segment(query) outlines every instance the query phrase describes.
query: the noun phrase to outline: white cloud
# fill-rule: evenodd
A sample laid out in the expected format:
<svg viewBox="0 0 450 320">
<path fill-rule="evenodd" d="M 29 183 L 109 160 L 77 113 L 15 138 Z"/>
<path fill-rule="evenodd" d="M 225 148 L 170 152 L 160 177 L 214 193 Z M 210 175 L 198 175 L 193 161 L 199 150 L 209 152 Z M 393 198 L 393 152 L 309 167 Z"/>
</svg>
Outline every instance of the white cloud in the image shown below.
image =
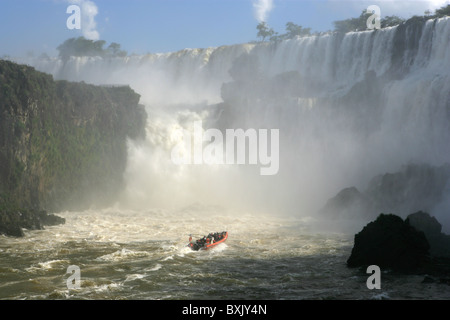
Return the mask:
<svg viewBox="0 0 450 320">
<path fill-rule="evenodd" d="M 273 8 L 273 0 L 253 0 L 253 5 L 255 17 L 259 22 L 266 21 L 270 12 Z"/>
<path fill-rule="evenodd" d="M 438 9 L 446 5 L 450 4 L 450 0 L 433 0 L 431 1 L 430 2 L 430 9 Z"/>
<path fill-rule="evenodd" d="M 81 12 L 81 30 L 84 37 L 90 40 L 99 40 L 100 36 L 98 31 L 96 30 L 97 28 L 95 17 L 98 13 L 98 8 L 96 4 L 92 1 L 88 0 L 68 0 L 69 3 L 80 6 Z"/>
</svg>

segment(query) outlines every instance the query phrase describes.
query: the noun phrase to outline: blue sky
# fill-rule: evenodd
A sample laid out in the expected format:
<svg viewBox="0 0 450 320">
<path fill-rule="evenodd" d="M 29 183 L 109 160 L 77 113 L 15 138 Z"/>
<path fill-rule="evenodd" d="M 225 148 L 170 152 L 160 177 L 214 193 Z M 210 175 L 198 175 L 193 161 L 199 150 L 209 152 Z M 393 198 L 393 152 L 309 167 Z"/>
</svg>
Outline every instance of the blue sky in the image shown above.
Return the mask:
<svg viewBox="0 0 450 320">
<path fill-rule="evenodd" d="M 356 17 L 372 3 L 380 7 L 382 16 L 395 14 L 402 17 L 407 18 L 415 14 L 422 14 L 427 8 L 432 10 L 450 2 L 446 0 L 414 1 L 408 0 L 384 0 L 380 1 L 334 0 L 0 0 L 0 55 L 22 56 L 30 52 L 37 55 L 45 52 L 52 56 L 57 54 L 56 47 L 67 39 L 84 35 L 88 28 L 108 43 L 117 42 L 130 53 L 138 54 L 175 51 L 185 48 L 201 48 L 240 43 L 256 40 L 256 25 L 263 14 L 267 23 L 277 31 L 283 33 L 286 22 L 290 21 L 316 31 L 325 31 L 333 28 L 333 21 Z M 65 24 L 70 14 L 65 13 L 69 4 L 76 4 L 83 8 L 83 18 L 90 14 L 91 21 L 85 20 L 81 30 L 69 30 Z"/>
</svg>

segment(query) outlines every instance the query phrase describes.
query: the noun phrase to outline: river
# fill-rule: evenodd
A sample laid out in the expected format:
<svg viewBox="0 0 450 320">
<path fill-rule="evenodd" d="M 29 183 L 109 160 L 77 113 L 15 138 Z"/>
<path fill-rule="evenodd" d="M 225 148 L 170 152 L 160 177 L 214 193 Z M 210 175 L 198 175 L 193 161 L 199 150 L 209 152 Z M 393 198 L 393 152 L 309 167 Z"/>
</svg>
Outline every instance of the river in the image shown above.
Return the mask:
<svg viewBox="0 0 450 320">
<path fill-rule="evenodd" d="M 194 205 L 180 210 L 125 211 L 114 209 L 59 213 L 67 220 L 64 225 L 49 227 L 40 231 L 27 231 L 24 238 L 13 238 L 1 237 L 0 242 L 0 299 L 54 299 L 199 300 L 237 300 L 362 299 L 450 299 L 450 287 L 436 283 L 422 283 L 423 276 L 400 276 L 382 270 L 381 290 L 368 290 L 366 282 L 369 275 L 362 270 L 347 268 L 345 263 L 353 244 L 353 234 L 326 231 L 320 232 L 311 219 L 284 218 L 232 212 L 218 207 Z M 190 233 L 200 235 L 223 230 L 230 232 L 227 242 L 207 251 L 192 251 L 186 247 Z M 69 288 L 67 281 L 71 275 L 67 273 L 68 266 L 77 266 L 80 271 L 80 288 Z"/>
</svg>

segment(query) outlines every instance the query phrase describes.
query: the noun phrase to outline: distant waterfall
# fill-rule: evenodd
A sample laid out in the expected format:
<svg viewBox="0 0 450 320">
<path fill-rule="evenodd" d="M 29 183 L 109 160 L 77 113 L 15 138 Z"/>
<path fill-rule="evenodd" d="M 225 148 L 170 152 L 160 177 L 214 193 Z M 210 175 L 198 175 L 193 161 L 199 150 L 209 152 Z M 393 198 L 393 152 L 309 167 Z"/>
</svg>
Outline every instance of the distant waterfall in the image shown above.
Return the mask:
<svg viewBox="0 0 450 320">
<path fill-rule="evenodd" d="M 24 61 L 34 66 L 39 70 L 52 74 L 57 79 L 103 84 L 123 83 L 126 79 L 135 90 L 143 89 L 140 95 L 152 97 L 159 101 L 156 94 L 150 91 L 158 89 L 180 96 L 186 93 L 199 102 L 209 98 L 220 101 L 220 86 L 231 79 L 228 72 L 234 60 L 243 53 L 253 53 L 259 60 L 261 69 L 266 74 L 271 76 L 290 71 L 298 71 L 304 79 L 313 79 L 328 88 L 323 94 L 329 94 L 331 89 L 339 90 L 344 87 L 351 87 L 363 78 L 368 71 L 373 70 L 378 76 L 386 74 L 394 67 L 408 73 L 421 72 L 425 69 L 429 72 L 448 75 L 450 62 L 449 17 L 436 20 L 428 20 L 419 32 L 412 25 L 406 28 L 392 27 L 373 31 L 351 32 L 344 35 L 330 34 L 287 40 L 278 43 L 246 44 L 203 49 L 187 49 L 173 53 L 138 55 L 121 58 L 103 59 L 99 57 L 88 57 L 72 58 L 65 63 L 58 59 Z M 166 104 L 170 103 L 170 96 L 162 101 Z M 395 43 L 400 37 L 402 43 Z M 395 58 L 401 62 L 396 63 Z"/>
<path fill-rule="evenodd" d="M 149 111 L 148 137 L 144 144 L 131 143 L 128 177 L 132 203 L 142 201 L 147 205 L 161 205 L 165 203 L 204 201 L 215 203 L 250 203 L 269 210 L 284 212 L 311 212 L 344 186 L 364 186 L 374 175 L 396 170 L 402 165 L 412 162 L 422 162 L 439 165 L 450 160 L 450 17 L 371 31 L 305 37 L 275 43 L 247 44 L 204 49 L 186 49 L 179 52 L 107 59 L 97 58 L 73 58 L 65 63 L 58 59 L 27 61 L 39 70 L 53 74 L 55 78 L 99 84 L 128 84 L 140 94 Z M 217 127 L 280 128 L 280 172 L 276 177 L 262 178 L 250 170 L 227 166 L 205 170 L 197 166 L 178 167 L 170 163 L 170 149 L 175 142 L 174 129 L 187 126 L 189 121 L 219 116 Z M 243 56 L 249 57 L 247 62 L 238 63 Z M 212 109 L 222 111 L 211 116 Z"/>
</svg>

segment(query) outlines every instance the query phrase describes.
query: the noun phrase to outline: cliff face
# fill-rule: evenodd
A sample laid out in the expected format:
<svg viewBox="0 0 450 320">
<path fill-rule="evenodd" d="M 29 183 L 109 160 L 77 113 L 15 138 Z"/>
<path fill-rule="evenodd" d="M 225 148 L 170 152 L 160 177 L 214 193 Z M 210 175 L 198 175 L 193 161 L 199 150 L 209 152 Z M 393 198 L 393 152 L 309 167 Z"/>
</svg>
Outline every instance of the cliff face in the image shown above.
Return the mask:
<svg viewBox="0 0 450 320">
<path fill-rule="evenodd" d="M 6 61 L 0 61 L 0 210 L 4 212 L 18 207 L 56 211 L 60 210 L 81 209 L 94 205 L 100 206 L 110 204 L 122 187 L 122 175 L 126 165 L 127 154 L 126 143 L 127 137 L 134 139 L 144 137 L 145 131 L 146 114 L 143 106 L 139 105 L 140 96 L 129 87 L 102 87 L 64 81 L 54 81 L 51 75 L 38 72 L 33 68 Z"/>
</svg>

